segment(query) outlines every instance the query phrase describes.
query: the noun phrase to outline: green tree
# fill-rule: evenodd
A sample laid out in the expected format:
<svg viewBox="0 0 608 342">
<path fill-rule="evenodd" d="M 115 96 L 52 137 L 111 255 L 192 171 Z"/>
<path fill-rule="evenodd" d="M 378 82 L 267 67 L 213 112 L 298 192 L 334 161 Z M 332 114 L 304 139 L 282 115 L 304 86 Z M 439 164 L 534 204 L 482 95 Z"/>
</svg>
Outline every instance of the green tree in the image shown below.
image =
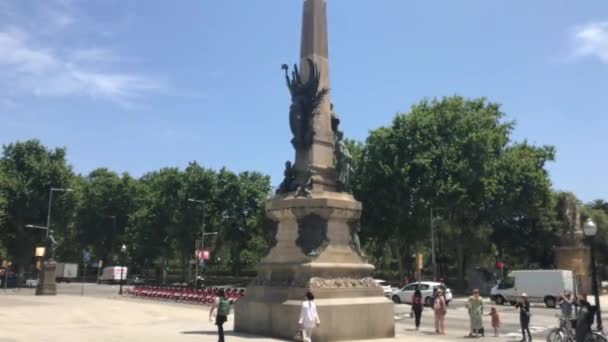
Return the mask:
<svg viewBox="0 0 608 342">
<path fill-rule="evenodd" d="M 120 246 L 125 242 L 124 231 L 130 214 L 135 208 L 134 198 L 136 189 L 136 180 L 127 174 L 119 175 L 105 168 L 99 168 L 91 172 L 85 177 L 79 177 L 76 186 L 77 206 L 75 220 L 77 236 L 81 249 L 87 248 L 92 250 L 98 259 L 104 260 L 104 264 L 109 265 L 112 260 L 112 256 L 119 254 Z"/>
<path fill-rule="evenodd" d="M 537 147 L 524 142 L 511 145 L 502 153 L 498 166 L 498 177 L 497 190 L 490 208 L 490 222 L 493 228 L 491 239 L 500 252 L 508 253 L 507 260 L 510 264 L 525 265 L 537 265 L 541 267 L 550 267 L 554 262 L 553 247 L 559 243 L 559 227 L 555 208 L 557 204 L 557 199 L 551 188 L 551 184 L 548 173 L 545 167 L 547 163 L 554 160 L 554 148 L 550 146 Z"/>
<path fill-rule="evenodd" d="M 221 214 L 222 225 L 219 245 L 229 247 L 230 260 L 229 260 L 233 275 L 240 275 L 243 264 L 243 257 L 251 262 L 261 256 L 247 252 L 247 247 L 254 247 L 260 251 L 265 249 L 264 239 L 254 238 L 255 235 L 260 236 L 265 222 L 264 211 L 264 203 L 270 190 L 270 181 L 269 177 L 256 172 L 244 172 L 238 175 L 223 168 L 218 175 L 218 191 L 216 201 L 216 207 Z"/>
<path fill-rule="evenodd" d="M 604 208 L 604 204 L 607 202 L 602 201 L 602 205 L 596 205 L 599 203 L 597 200 L 584 206 L 583 207 L 581 217 L 583 224 L 587 218 L 591 218 L 596 224 L 598 228 L 598 232 L 594 240 L 596 244 L 596 253 L 597 259 L 596 263 L 600 266 L 601 276 L 604 280 L 608 274 L 608 267 L 606 266 L 608 263 L 608 212 Z"/>
<path fill-rule="evenodd" d="M 2 225 L 3 239 L 8 255 L 14 258 L 20 274 L 23 275 L 27 267 L 32 264 L 34 247 L 44 242 L 44 233 L 25 228 L 26 224 L 46 225 L 46 220 L 49 197 L 51 187 L 65 188 L 69 187 L 73 176 L 71 168 L 67 163 L 65 158 L 66 152 L 64 148 L 48 149 L 37 140 L 29 140 L 3 146 L 3 152 L 0 162 L 0 192 L 5 202 L 5 219 Z M 55 192 L 51 208 L 52 214 L 51 228 L 57 233 L 55 235 L 61 247 L 62 239 L 70 213 L 70 207 L 66 206 L 64 199 L 70 195 Z"/>
<path fill-rule="evenodd" d="M 184 190 L 182 173 L 176 168 L 164 168 L 159 171 L 146 174 L 140 180 L 139 187 L 136 191 L 137 195 L 135 209 L 129 217 L 128 238 L 131 243 L 130 253 L 133 261 L 148 266 L 160 258 L 161 262 L 157 269 L 162 273 L 163 282 L 166 282 L 166 272 L 170 259 L 175 252 L 171 249 L 175 244 L 175 232 L 177 231 L 182 208 L 186 200 Z"/>
<path fill-rule="evenodd" d="M 410 255 L 415 251 L 428 249 L 430 214 L 431 207 L 438 222 L 442 253 L 456 262 L 458 282 L 463 286 L 466 266 L 482 262 L 480 255 L 489 254 L 494 248 L 487 242 L 493 231 L 494 218 L 499 211 L 504 220 L 516 217 L 516 199 L 532 194 L 527 214 L 539 216 L 541 211 L 549 205 L 548 194 L 551 187 L 543 164 L 554 157 L 552 148 L 538 148 L 524 144 L 509 145 L 514 123 L 504 121 L 505 114 L 500 110 L 500 106 L 482 99 L 469 100 L 456 96 L 430 101 L 424 101 L 412 107 L 409 113 L 397 115 L 390 126 L 372 131 L 355 163 L 358 167 L 354 188 L 356 197 L 363 201 L 364 210 L 362 219 L 365 235 L 372 238 L 379 251 L 389 242 L 390 250 L 396 257 L 401 271 L 411 260 Z M 514 164 L 515 158 L 526 157 L 522 165 Z M 511 194 L 518 187 L 525 188 Z"/>
</svg>

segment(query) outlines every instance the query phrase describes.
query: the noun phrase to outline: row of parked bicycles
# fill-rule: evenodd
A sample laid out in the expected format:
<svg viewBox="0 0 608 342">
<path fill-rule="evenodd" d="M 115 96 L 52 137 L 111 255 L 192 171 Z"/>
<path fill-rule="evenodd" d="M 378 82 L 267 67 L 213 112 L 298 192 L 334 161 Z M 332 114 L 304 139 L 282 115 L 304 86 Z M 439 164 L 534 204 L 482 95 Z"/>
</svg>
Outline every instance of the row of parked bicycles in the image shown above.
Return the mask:
<svg viewBox="0 0 608 342">
<path fill-rule="evenodd" d="M 218 296 L 219 287 L 211 287 L 199 289 L 186 288 L 182 287 L 160 286 L 151 286 L 143 285 L 141 286 L 133 286 L 126 289 L 123 295 L 147 299 L 152 299 L 203 305 L 209 305 L 213 304 Z M 245 291 L 243 288 L 222 288 L 225 292 L 226 298 L 233 303 L 245 295 Z"/>
</svg>

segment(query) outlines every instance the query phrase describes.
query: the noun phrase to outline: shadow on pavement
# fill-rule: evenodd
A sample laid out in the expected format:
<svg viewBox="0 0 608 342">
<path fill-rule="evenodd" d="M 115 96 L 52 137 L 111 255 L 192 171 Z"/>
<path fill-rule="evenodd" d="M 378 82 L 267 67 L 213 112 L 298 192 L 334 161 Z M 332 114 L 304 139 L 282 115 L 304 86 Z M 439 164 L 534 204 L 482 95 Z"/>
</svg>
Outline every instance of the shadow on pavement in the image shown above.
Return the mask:
<svg viewBox="0 0 608 342">
<path fill-rule="evenodd" d="M 210 330 L 206 331 L 182 331 L 181 334 L 188 335 L 209 335 L 213 336 L 218 334 L 217 330 Z M 225 336 L 240 337 L 240 338 L 251 339 L 257 339 L 264 338 L 261 336 L 249 335 L 245 334 L 237 333 L 230 331 L 225 331 Z M 275 339 L 273 340 L 280 341 L 288 341 L 286 340 Z"/>
</svg>

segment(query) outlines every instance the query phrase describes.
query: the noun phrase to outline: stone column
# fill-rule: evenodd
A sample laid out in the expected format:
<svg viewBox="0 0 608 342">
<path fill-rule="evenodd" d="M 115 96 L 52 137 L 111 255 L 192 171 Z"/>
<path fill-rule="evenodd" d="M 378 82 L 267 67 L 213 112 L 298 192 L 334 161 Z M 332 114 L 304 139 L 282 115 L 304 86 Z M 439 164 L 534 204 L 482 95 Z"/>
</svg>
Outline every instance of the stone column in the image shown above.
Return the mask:
<svg viewBox="0 0 608 342">
<path fill-rule="evenodd" d="M 334 158 L 335 138 L 331 126 L 331 94 L 327 94 L 319 106 L 313 122 L 314 137 L 312 147 L 306 151 L 296 151 L 296 168 L 305 174 L 309 167 L 316 172 L 314 180 L 316 190 L 335 190 L 335 163 Z M 305 80 L 309 75 L 309 67 L 308 59 L 313 60 L 319 69 L 321 76 L 319 89 L 331 89 L 330 80 L 330 75 L 327 20 L 327 5 L 326 0 L 305 0 L 304 5 L 302 24 L 302 32 L 300 58 L 300 69 Z"/>
<path fill-rule="evenodd" d="M 47 261 L 43 262 L 39 282 L 37 286 L 35 294 L 38 295 L 56 295 L 56 262 L 52 259 L 48 259 Z"/>
</svg>

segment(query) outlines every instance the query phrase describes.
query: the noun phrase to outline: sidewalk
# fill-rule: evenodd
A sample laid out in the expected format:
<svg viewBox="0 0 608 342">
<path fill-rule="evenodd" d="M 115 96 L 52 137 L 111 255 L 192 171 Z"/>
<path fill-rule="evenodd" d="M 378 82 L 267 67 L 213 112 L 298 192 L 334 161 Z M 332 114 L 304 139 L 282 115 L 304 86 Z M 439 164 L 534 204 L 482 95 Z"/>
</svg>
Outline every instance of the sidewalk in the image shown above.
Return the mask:
<svg viewBox="0 0 608 342">
<path fill-rule="evenodd" d="M 197 306 L 173 305 L 169 303 L 135 300 L 122 298 L 114 299 L 65 295 L 44 297 L 40 296 L 7 294 L 0 297 L 0 317 L 2 321 L 2 331 L 0 341 L 23 342 L 37 341 L 56 342 L 74 342 L 78 341 L 97 342 L 134 342 L 138 341 L 153 342 L 217 342 L 217 329 L 208 318 L 208 307 L 202 308 Z M 410 341 L 426 341 L 447 342 L 450 338 L 439 337 L 422 332 L 398 331 L 399 336 L 395 339 L 372 340 L 377 342 Z M 281 341 L 274 339 L 233 333 L 233 320 L 231 316 L 226 326 L 226 332 L 230 342 L 248 342 Z"/>
</svg>

